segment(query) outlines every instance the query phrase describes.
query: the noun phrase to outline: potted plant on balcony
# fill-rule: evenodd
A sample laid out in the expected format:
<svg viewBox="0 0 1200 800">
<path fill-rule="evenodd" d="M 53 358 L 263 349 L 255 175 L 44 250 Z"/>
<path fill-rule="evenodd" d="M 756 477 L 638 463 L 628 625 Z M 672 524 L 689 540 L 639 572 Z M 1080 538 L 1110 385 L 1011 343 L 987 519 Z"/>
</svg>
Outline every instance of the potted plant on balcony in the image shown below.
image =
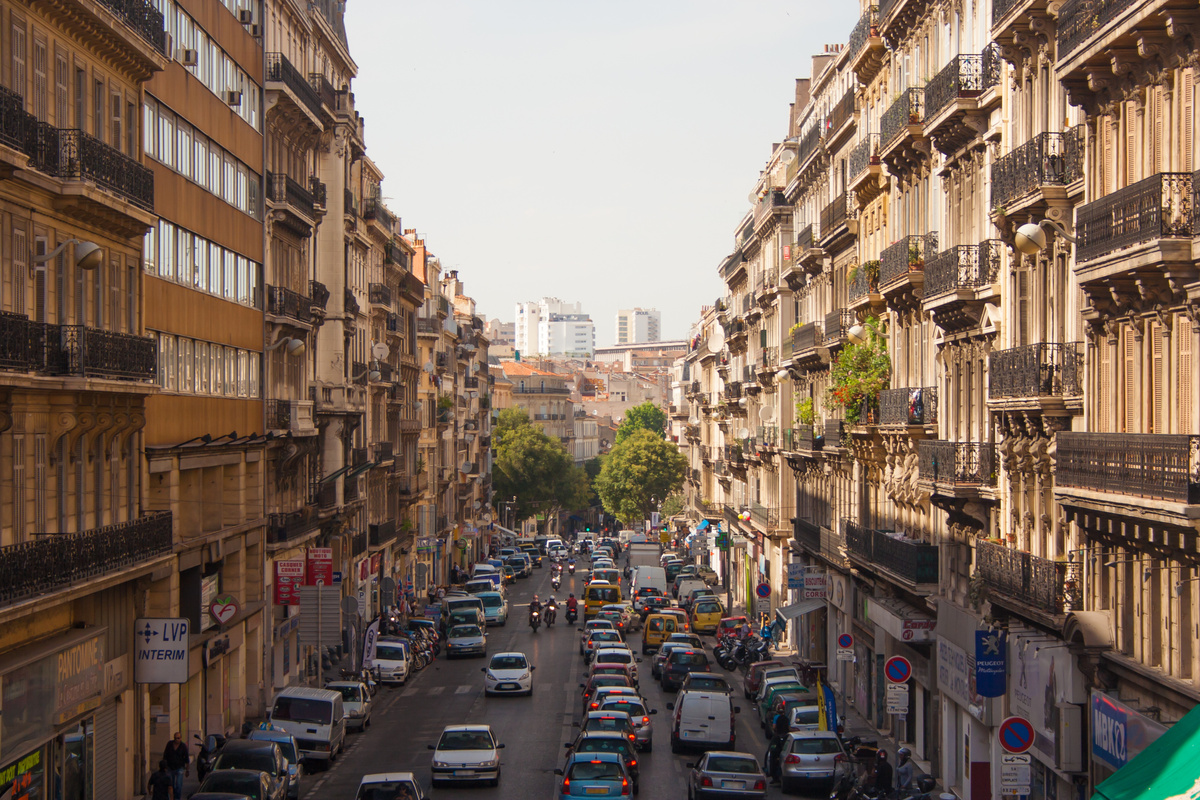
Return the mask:
<svg viewBox="0 0 1200 800">
<path fill-rule="evenodd" d="M 851 343 L 846 345 L 831 366 L 829 390 L 826 395 L 825 404 L 830 411 L 842 407 L 846 424 L 851 426 L 862 423 L 864 417 L 871 418 L 880 393 L 888 385 L 891 369 L 891 363 L 880 321 L 877 317 L 871 316 L 864 321 L 865 337 L 861 343 Z"/>
<path fill-rule="evenodd" d="M 811 397 L 806 397 L 796 403 L 796 408 L 797 418 L 802 425 L 813 425 L 816 417 L 813 400 Z"/>
<path fill-rule="evenodd" d="M 877 288 L 880 271 L 880 260 L 870 260 L 859 264 L 851 265 L 847 272 L 847 276 L 848 282 L 852 284 L 858 281 L 860 275 L 865 276 L 868 286 L 872 289 Z"/>
<path fill-rule="evenodd" d="M 910 243 L 908 251 L 908 265 L 910 270 L 922 270 L 924 266 L 924 258 L 920 247 L 914 243 Z"/>
</svg>

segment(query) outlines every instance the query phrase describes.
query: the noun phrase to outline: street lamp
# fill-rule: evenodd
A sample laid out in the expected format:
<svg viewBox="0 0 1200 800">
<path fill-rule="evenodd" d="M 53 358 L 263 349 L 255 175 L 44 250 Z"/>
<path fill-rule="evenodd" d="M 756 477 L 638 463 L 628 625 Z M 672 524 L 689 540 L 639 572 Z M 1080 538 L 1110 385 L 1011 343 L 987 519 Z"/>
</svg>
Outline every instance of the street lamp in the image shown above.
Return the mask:
<svg viewBox="0 0 1200 800">
<path fill-rule="evenodd" d="M 75 245 L 74 257 L 76 266 L 85 270 L 91 270 L 97 268 L 103 262 L 103 250 L 97 243 L 76 238 L 71 238 L 61 243 L 50 253 L 33 257 L 34 263 L 44 263 L 53 259 L 63 252 L 68 245 Z"/>
<path fill-rule="evenodd" d="M 1067 241 L 1073 244 L 1077 241 L 1075 237 L 1069 234 L 1061 224 L 1051 219 L 1044 219 L 1035 224 L 1032 220 L 1018 227 L 1014 235 L 1014 245 L 1018 251 L 1026 255 L 1035 255 L 1046 247 L 1047 240 L 1045 228 L 1051 228 Z"/>
</svg>

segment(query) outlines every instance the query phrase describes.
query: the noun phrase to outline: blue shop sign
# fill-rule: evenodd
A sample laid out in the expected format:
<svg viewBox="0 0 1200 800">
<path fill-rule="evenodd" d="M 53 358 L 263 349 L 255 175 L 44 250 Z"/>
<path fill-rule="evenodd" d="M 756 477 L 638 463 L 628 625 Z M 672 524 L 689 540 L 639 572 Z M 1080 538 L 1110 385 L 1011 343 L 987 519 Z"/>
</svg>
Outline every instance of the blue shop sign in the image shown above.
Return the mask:
<svg viewBox="0 0 1200 800">
<path fill-rule="evenodd" d="M 1165 732 L 1166 728 L 1107 695 L 1093 691 L 1091 699 L 1092 757 L 1116 771 L 1120 769 Z"/>
<path fill-rule="evenodd" d="M 1001 697 L 1007 693 L 1007 644 L 1005 634 L 1000 631 L 976 630 L 975 635 L 975 652 L 976 692 L 982 697 Z"/>
</svg>

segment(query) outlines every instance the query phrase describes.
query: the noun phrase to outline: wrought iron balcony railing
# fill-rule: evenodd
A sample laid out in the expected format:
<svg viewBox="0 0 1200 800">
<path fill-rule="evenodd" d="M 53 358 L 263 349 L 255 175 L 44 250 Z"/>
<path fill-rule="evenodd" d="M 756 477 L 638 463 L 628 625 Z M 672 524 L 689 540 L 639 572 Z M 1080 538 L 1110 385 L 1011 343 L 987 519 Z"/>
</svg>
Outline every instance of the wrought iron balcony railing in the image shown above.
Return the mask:
<svg viewBox="0 0 1200 800">
<path fill-rule="evenodd" d="M 794 433 L 794 437 L 795 449 L 799 451 L 812 451 L 822 449 L 824 441 L 823 434 L 823 430 L 818 430 L 812 425 L 799 425 L 793 429 Z"/>
<path fill-rule="evenodd" d="M 844 420 L 824 420 L 824 445 L 826 449 L 837 448 L 842 446 L 844 434 Z"/>
<path fill-rule="evenodd" d="M 824 320 L 824 335 L 827 343 L 839 343 L 847 337 L 848 332 L 857 322 L 854 313 L 848 309 L 837 309 L 826 313 Z"/>
<path fill-rule="evenodd" d="M 42 323 L 29 323 L 31 352 L 41 369 L 51 374 L 88 376 L 139 381 L 151 381 L 156 378 L 158 350 L 156 340 L 151 336 L 140 336 L 75 325 L 58 325 Z"/>
<path fill-rule="evenodd" d="M 267 540 L 269 544 L 280 544 L 293 541 L 315 530 L 319 524 L 319 519 L 310 507 L 306 507 L 291 512 L 283 513 L 272 513 L 268 517 Z"/>
<path fill-rule="evenodd" d="M 370 283 L 368 289 L 368 297 L 371 304 L 383 305 L 390 308 L 392 305 L 392 293 L 390 287 L 384 284 L 374 283 Z"/>
<path fill-rule="evenodd" d="M 880 164 L 879 150 L 880 146 L 880 133 L 866 133 L 858 144 L 852 149 L 848 159 L 848 177 L 853 180 L 866 171 L 869 166 Z"/>
<path fill-rule="evenodd" d="M 354 316 L 359 314 L 361 310 L 358 300 L 354 293 L 351 289 L 346 288 L 344 294 L 344 312 L 348 315 Z"/>
<path fill-rule="evenodd" d="M 267 83 L 281 83 L 296 96 L 297 100 L 317 117 L 321 118 L 322 108 L 322 100 L 318 91 L 313 87 L 305 76 L 299 72 L 282 53 L 266 53 L 266 70 L 265 79 Z"/>
<path fill-rule="evenodd" d="M 350 188 L 344 188 L 344 215 L 357 219 L 358 213 L 358 204 L 357 199 L 353 192 Z"/>
<path fill-rule="evenodd" d="M 787 208 L 788 204 L 784 192 L 779 190 L 771 190 L 766 193 L 758 202 L 755 208 L 755 217 L 756 223 L 759 222 L 777 209 Z"/>
<path fill-rule="evenodd" d="M 387 241 L 384 246 L 385 263 L 401 266 L 407 268 L 408 266 L 404 251 L 395 241 Z"/>
<path fill-rule="evenodd" d="M 820 526 L 815 523 L 800 517 L 796 517 L 792 519 L 793 525 L 793 535 L 796 540 L 811 553 L 819 553 L 821 546 L 821 533 Z"/>
<path fill-rule="evenodd" d="M 268 285 L 267 290 L 267 313 L 277 316 L 290 318 L 306 324 L 311 323 L 313 303 L 312 299 L 292 290 L 282 287 Z"/>
<path fill-rule="evenodd" d="M 365 220 L 374 220 L 378 222 L 389 231 L 393 229 L 395 224 L 396 218 L 385 205 L 380 197 L 369 197 L 363 202 L 362 215 Z"/>
<path fill-rule="evenodd" d="M 151 169 L 81 130 L 56 128 L 44 122 L 36 122 L 29 153 L 31 166 L 45 174 L 65 179 L 79 179 L 91 181 L 100 187 L 145 210 L 152 211 L 154 207 L 154 177 Z"/>
<path fill-rule="evenodd" d="M 362 386 L 367 385 L 368 381 L 369 370 L 367 364 L 363 362 L 355 361 L 351 363 L 351 379 L 354 384 Z"/>
<path fill-rule="evenodd" d="M 879 569 L 886 570 L 912 584 L 936 584 L 939 579 L 939 546 L 923 541 L 911 539 L 901 533 L 880 531 L 863 527 L 848 520 L 844 520 L 847 550 L 851 558 Z"/>
<path fill-rule="evenodd" d="M 815 246 L 814 242 L 813 225 L 809 224 L 802 228 L 796 237 L 796 248 L 798 252 L 793 254 L 793 260 L 797 260 L 799 256 L 805 251 L 811 249 Z"/>
<path fill-rule="evenodd" d="M 996 469 L 995 446 L 989 443 L 936 440 L 925 440 L 917 442 L 918 454 L 918 470 L 920 479 L 931 481 L 937 484 L 966 485 L 994 485 L 996 481 Z"/>
<path fill-rule="evenodd" d="M 441 324 L 439 320 L 433 318 L 417 317 L 417 333 L 438 333 L 441 329 Z"/>
<path fill-rule="evenodd" d="M 820 125 L 813 125 L 809 130 L 800 137 L 800 141 L 798 147 L 798 154 L 797 163 L 802 165 L 816 152 L 820 144 L 822 130 Z"/>
<path fill-rule="evenodd" d="M 1058 486 L 1190 504 L 1200 504 L 1200 436 L 1165 434 L 1094 433 L 1064 431 L 1056 434 L 1056 460 L 1055 481 Z"/>
<path fill-rule="evenodd" d="M 925 117 L 924 112 L 924 91 L 922 87 L 910 87 L 902 92 L 897 100 L 885 111 L 880 120 L 880 134 L 881 146 L 886 147 L 890 146 L 910 125 L 922 123 Z"/>
<path fill-rule="evenodd" d="M 880 257 L 879 286 L 886 286 L 913 272 L 923 271 L 927 259 L 932 257 L 937 248 L 937 232 L 931 232 L 923 236 L 915 235 L 906 236 L 883 250 Z"/>
<path fill-rule="evenodd" d="M 140 37 L 150 44 L 158 52 L 171 56 L 166 51 L 166 43 L 167 39 L 164 24 L 164 15 L 148 0 L 99 0 L 100 3 L 111 11 L 130 27 Z"/>
<path fill-rule="evenodd" d="M 841 129 L 844 124 L 853 117 L 856 109 L 856 92 L 852 89 L 848 89 L 840 100 L 830 111 L 827 117 L 827 127 L 830 132 L 835 132 Z"/>
<path fill-rule="evenodd" d="M 823 345 L 824 341 L 823 331 L 814 323 L 806 323 L 799 328 L 795 330 L 792 336 L 792 355 L 810 354 L 819 346 Z"/>
<path fill-rule="evenodd" d="M 268 399 L 266 403 L 266 425 L 269 430 L 288 430 L 291 425 L 291 400 Z"/>
<path fill-rule="evenodd" d="M 976 573 L 990 591 L 1006 596 L 1018 604 L 1054 615 L 1062 615 L 1078 607 L 1081 594 L 1077 564 L 1054 561 L 983 539 L 975 539 Z"/>
<path fill-rule="evenodd" d="M 872 28 L 878 25 L 878 6 L 873 5 L 862 15 L 852 30 L 848 40 L 847 48 L 849 59 L 853 62 L 866 45 L 871 35 Z"/>
<path fill-rule="evenodd" d="M 847 280 L 847 290 L 849 302 L 853 302 L 865 296 L 869 293 L 877 293 L 879 288 L 879 281 L 878 276 L 872 276 L 867 268 L 859 268 L 851 279 Z"/>
<path fill-rule="evenodd" d="M 313 197 L 314 206 L 322 209 L 326 208 L 327 202 L 327 185 L 317 177 L 314 176 L 309 179 L 309 190 Z"/>
<path fill-rule="evenodd" d="M 280 203 L 286 203 L 310 218 L 314 215 L 315 202 L 312 192 L 286 174 L 266 172 L 266 179 L 267 197 L 271 202 Z"/>
<path fill-rule="evenodd" d="M 822 209 L 820 221 L 821 236 L 823 240 L 830 236 L 838 227 L 845 225 L 850 216 L 846 194 L 842 193 Z"/>
<path fill-rule="evenodd" d="M 924 298 L 928 300 L 957 290 L 972 290 L 995 283 L 999 276 L 1001 245 L 1000 240 L 989 240 L 976 245 L 964 245 L 950 248 L 932 257 L 925 266 Z"/>
<path fill-rule="evenodd" d="M 741 383 L 737 381 L 725 384 L 724 391 L 724 398 L 727 400 L 738 400 L 742 395 L 742 390 Z"/>
<path fill-rule="evenodd" d="M 350 535 L 350 551 L 352 555 L 359 555 L 367 552 L 368 542 L 368 534 L 364 531 L 352 531 Z M 351 501 L 350 492 L 351 483 L 355 485 L 355 500 L 357 497 L 357 481 L 347 481 L 344 490 L 347 502 Z"/>
<path fill-rule="evenodd" d="M 980 54 L 962 54 L 954 57 L 926 86 L 924 92 L 925 115 L 927 119 L 934 117 L 956 100 L 973 98 L 999 83 L 1001 61 L 997 47 L 993 45 Z"/>
<path fill-rule="evenodd" d="M 1191 205 L 1193 198 L 1192 173 L 1160 173 L 1118 190 L 1077 209 L 1078 242 L 1075 256 L 1080 263 L 1096 259 L 1120 249 L 1172 237 L 1190 238 L 1193 234 L 1193 218 Z"/>
<path fill-rule="evenodd" d="M 173 547 L 172 516 L 169 511 L 154 511 L 130 521 L 76 533 L 36 533 L 27 541 L 0 547 L 0 605 L 8 605 L 33 597 L 46 594 L 104 576 L 111 575 L 170 553 Z"/>
<path fill-rule="evenodd" d="M 337 107 L 337 90 L 323 73 L 309 73 L 309 84 L 318 95 L 323 106 L 331 111 L 335 111 Z"/>
<path fill-rule="evenodd" d="M 1025 0 L 993 0 L 992 7 L 992 24 L 994 28 L 1011 10 Z"/>
<path fill-rule="evenodd" d="M 1075 396 L 1081 395 L 1083 390 L 1084 362 L 1083 344 L 1077 343 L 1038 343 L 991 353 L 989 359 L 989 398 L 994 399 Z"/>
<path fill-rule="evenodd" d="M 379 523 L 372 523 L 368 525 L 368 538 L 370 546 L 378 548 L 384 546 L 396 538 L 396 523 L 393 519 Z"/>
<path fill-rule="evenodd" d="M 1066 0 L 1059 13 L 1057 31 L 1057 58 L 1061 60 L 1067 58 L 1107 25 L 1136 4 L 1135 0 Z"/>
<path fill-rule="evenodd" d="M 1039 134 L 994 162 L 991 172 L 991 204 L 993 208 L 1004 208 L 1042 186 L 1065 186 L 1083 177 L 1085 146 L 1085 131 L 1083 125 L 1064 132 L 1050 132 Z"/>
<path fill-rule="evenodd" d="M 30 147 L 37 121 L 36 117 L 25 110 L 23 96 L 5 87 L 0 87 L 0 143 L 30 155 Z"/>
<path fill-rule="evenodd" d="M 919 426 L 936 424 L 938 417 L 938 387 L 918 387 L 916 388 L 900 388 L 883 390 L 879 397 L 879 425 L 906 425 Z"/>
</svg>

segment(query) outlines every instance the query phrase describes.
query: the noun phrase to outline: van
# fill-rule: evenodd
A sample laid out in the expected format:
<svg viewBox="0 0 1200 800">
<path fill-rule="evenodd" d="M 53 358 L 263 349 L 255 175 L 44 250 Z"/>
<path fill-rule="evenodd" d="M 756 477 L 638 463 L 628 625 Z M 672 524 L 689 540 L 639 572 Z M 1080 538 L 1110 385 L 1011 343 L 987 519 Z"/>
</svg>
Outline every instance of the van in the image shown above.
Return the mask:
<svg viewBox="0 0 1200 800">
<path fill-rule="evenodd" d="M 631 596 L 637 597 L 643 588 L 656 588 L 660 594 L 667 595 L 667 589 L 666 573 L 662 567 L 650 566 L 637 566 L 632 570 L 631 587 Z"/>
<path fill-rule="evenodd" d="M 674 615 L 662 614 L 649 614 L 644 623 L 642 637 L 642 653 L 646 654 L 660 647 L 673 633 L 680 632 L 681 628 L 678 621 Z"/>
<path fill-rule="evenodd" d="M 696 578 L 694 579 L 686 579 L 679 582 L 677 591 L 675 593 L 676 598 L 682 600 L 688 596 L 688 593 L 695 589 L 709 589 L 708 585 L 702 580 Z"/>
<path fill-rule="evenodd" d="M 342 696 L 339 692 L 305 687 L 287 687 L 279 691 L 273 699 L 269 719 L 273 725 L 295 737 L 302 758 L 333 762 L 343 750 L 346 730 L 345 713 Z"/>
<path fill-rule="evenodd" d="M 377 640 L 374 655 L 370 663 L 363 665 L 370 669 L 376 669 L 380 682 L 405 684 L 410 670 L 410 653 L 407 641 L 393 637 L 381 637 Z"/>
<path fill-rule="evenodd" d="M 495 592 L 499 590 L 490 578 L 482 577 L 468 581 L 463 588 L 468 594 L 477 595 L 489 592 Z"/>
<path fill-rule="evenodd" d="M 493 590 L 497 590 L 497 587 L 502 586 L 503 582 L 503 577 L 500 567 L 494 565 L 490 563 L 480 563 L 475 565 L 472 575 L 472 580 L 489 580 L 493 585 Z"/>
<path fill-rule="evenodd" d="M 621 572 L 617 569 L 613 568 L 601 567 L 602 568 L 593 569 L 591 573 L 591 579 L 597 581 L 616 585 L 620 582 Z"/>
<path fill-rule="evenodd" d="M 671 733 L 671 751 L 678 754 L 687 748 L 735 750 L 734 714 L 741 710 L 733 705 L 732 695 L 724 693 L 703 691 L 688 691 L 680 694 L 674 703 L 668 703 L 666 707 L 674 711 Z"/>
<path fill-rule="evenodd" d="M 443 612 L 443 616 L 447 616 L 454 611 L 463 608 L 476 608 L 479 612 L 480 619 L 483 619 L 485 615 L 485 608 L 481 599 L 475 595 L 455 595 L 446 597 L 442 599 Z"/>
<path fill-rule="evenodd" d="M 610 583 L 592 582 L 584 589 L 584 616 L 585 620 L 595 616 L 604 605 L 622 603 L 622 594 L 619 586 Z"/>
<path fill-rule="evenodd" d="M 618 532 L 618 541 L 623 545 L 630 544 L 635 532 L 632 530 L 622 530 Z"/>
</svg>

